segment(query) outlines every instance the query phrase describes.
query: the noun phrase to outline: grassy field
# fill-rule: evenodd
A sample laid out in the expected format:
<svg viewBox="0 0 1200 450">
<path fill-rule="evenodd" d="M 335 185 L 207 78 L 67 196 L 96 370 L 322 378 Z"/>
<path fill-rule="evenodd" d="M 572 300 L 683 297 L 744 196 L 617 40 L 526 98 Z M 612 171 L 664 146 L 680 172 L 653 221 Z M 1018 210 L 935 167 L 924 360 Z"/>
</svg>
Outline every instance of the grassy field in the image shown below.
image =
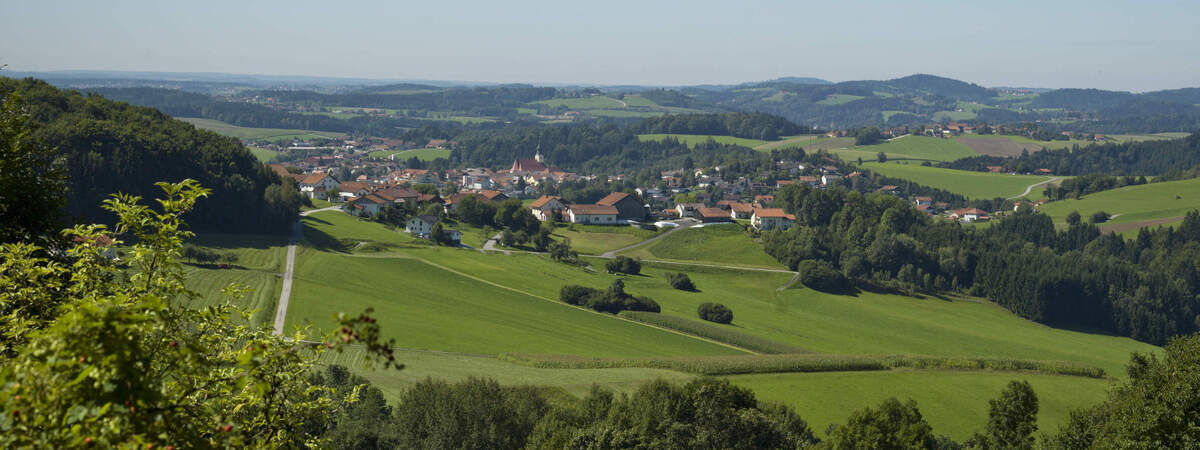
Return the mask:
<svg viewBox="0 0 1200 450">
<path fill-rule="evenodd" d="M 199 128 L 216 132 L 223 135 L 234 137 L 244 140 L 256 141 L 289 142 L 293 140 L 324 139 L 332 139 L 344 137 L 344 133 L 306 130 L 241 127 L 210 119 L 181 117 L 177 120 L 185 121 Z"/>
<path fill-rule="evenodd" d="M 750 238 L 739 224 L 711 225 L 700 228 L 691 228 L 675 232 L 651 244 L 631 250 L 627 255 L 651 259 L 659 259 L 697 262 L 783 269 L 783 265 L 764 252 L 761 245 Z"/>
<path fill-rule="evenodd" d="M 978 155 L 978 154 L 965 145 L 949 139 L 919 136 L 904 136 L 883 143 L 874 145 L 853 147 L 854 158 L 848 158 L 842 155 L 842 160 L 851 160 L 861 156 L 865 160 L 875 160 L 878 152 L 884 152 L 889 160 L 898 159 L 930 160 L 937 161 L 949 161 Z M 870 156 L 865 158 L 864 154 Z"/>
<path fill-rule="evenodd" d="M 620 101 L 606 96 L 601 96 L 597 95 L 583 98 L 560 98 L 536 101 L 530 104 L 541 104 L 553 107 L 563 107 L 574 110 L 595 109 L 604 109 L 621 108 L 625 106 Z"/>
<path fill-rule="evenodd" d="M 265 163 L 269 163 L 273 161 L 281 152 L 276 151 L 263 148 L 253 147 L 247 147 L 250 152 L 261 162 Z"/>
<path fill-rule="evenodd" d="M 785 404 L 793 407 L 821 437 L 830 424 L 844 423 L 851 412 L 868 406 L 874 407 L 888 397 L 896 397 L 902 401 L 910 398 L 916 400 L 923 416 L 932 426 L 936 434 L 946 434 L 960 441 L 986 426 L 989 399 L 995 398 L 1009 381 L 1018 380 L 1030 381 L 1039 399 L 1039 432 L 1054 432 L 1067 421 L 1069 410 L 1094 405 L 1103 399 L 1109 384 L 1106 380 L 1050 375 L 996 372 L 991 373 L 921 370 L 904 371 L 745 375 L 729 377 L 734 383 L 754 390 L 759 400 Z"/>
<path fill-rule="evenodd" d="M 680 134 L 644 134 L 638 136 L 639 140 L 646 141 L 661 141 L 667 139 L 668 137 L 673 138 L 689 146 L 694 146 L 706 142 L 711 139 L 721 144 L 734 145 L 738 145 L 753 148 L 768 143 L 768 141 L 727 136 L 692 135 Z"/>
<path fill-rule="evenodd" d="M 218 304 L 227 300 L 220 292 L 231 283 L 243 284 L 253 289 L 243 299 L 233 302 L 241 308 L 254 311 L 251 317 L 251 323 L 258 324 L 267 323 L 272 319 L 279 294 L 279 275 L 283 270 L 283 264 L 288 240 L 286 236 L 255 235 L 200 234 L 190 243 L 225 254 L 237 255 L 237 261 L 229 264 L 229 268 L 223 269 L 210 265 L 184 264 L 188 282 L 187 287 L 202 295 L 198 305 Z"/>
<path fill-rule="evenodd" d="M 1056 223 L 1063 224 L 1067 215 L 1073 211 L 1078 211 L 1086 221 L 1094 212 L 1103 211 L 1115 216 L 1106 225 L 1129 224 L 1183 216 L 1188 211 L 1200 208 L 1200 179 L 1165 182 L 1126 187 L 1090 194 L 1080 199 L 1071 199 L 1047 203 L 1040 209 L 1055 219 Z"/>
<path fill-rule="evenodd" d="M 609 251 L 615 250 L 629 246 L 653 237 L 657 232 L 629 226 L 614 226 L 582 225 L 576 224 L 569 227 L 561 227 L 556 229 L 554 233 L 555 237 L 570 239 L 572 248 L 582 254 L 599 255 Z"/>
<path fill-rule="evenodd" d="M 598 270 L 555 263 L 542 255 L 515 253 L 510 256 L 424 245 L 375 223 L 357 221 L 339 212 L 324 212 L 305 219 L 308 243 L 299 256 L 288 326 L 309 322 L 321 328 L 331 327 L 333 314 L 374 307 L 387 336 L 396 338 L 400 347 L 471 354 L 405 351 L 397 357 L 411 368 L 401 372 L 365 374 L 393 397 L 401 389 L 426 376 L 457 379 L 472 375 L 491 376 L 506 384 L 536 384 L 580 394 L 594 381 L 624 391 L 657 376 L 680 382 L 691 377 L 677 372 L 648 369 L 536 369 L 489 357 L 503 353 L 550 354 L 613 358 L 732 355 L 739 351 L 709 341 L 568 306 L 557 301 L 558 290 L 567 283 L 603 288 L 619 277 Z M 1007 358 L 1065 361 L 1103 368 L 1110 376 L 1120 378 L 1131 351 L 1154 352 L 1157 348 L 1128 339 L 1051 328 L 1018 318 L 990 302 L 972 298 L 920 298 L 868 292 L 835 296 L 803 288 L 784 289 L 792 274 L 646 262 L 640 276 L 622 276 L 628 292 L 656 299 L 665 315 L 694 320 L 700 302 L 721 302 L 734 310 L 733 324 L 719 326 L 747 335 L 821 353 L 837 355 L 922 355 L 963 358 Z M 1087 405 L 1101 398 L 1111 380 L 1014 372 L 898 369 L 889 371 L 731 376 L 735 382 L 753 388 L 762 399 L 792 404 L 820 433 L 828 423 L 844 421 L 853 409 L 879 402 L 884 396 L 915 397 L 938 433 L 962 437 L 981 427 L 988 399 L 994 397 L 1009 379 L 1030 379 L 1043 402 L 1042 426 L 1062 423 L 1068 408 Z M 671 250 L 711 253 L 715 259 L 753 243 L 741 233 L 706 227 L 695 231 L 704 238 L 680 237 Z M 364 241 L 382 243 L 373 250 L 358 248 L 348 255 L 318 250 L 320 242 L 353 243 Z M 686 272 L 699 290 L 691 293 L 670 288 L 667 273 Z M 722 241 L 738 236 L 746 240 L 734 247 Z M 352 355 L 331 355 L 331 361 L 354 360 Z"/>
<path fill-rule="evenodd" d="M 634 117 L 643 118 L 656 117 L 667 113 L 664 111 L 642 111 L 619 109 L 594 109 L 586 111 L 593 116 L 606 117 L 615 117 L 619 118 Z"/>
<path fill-rule="evenodd" d="M 385 158 L 394 155 L 396 160 L 406 160 L 414 156 L 423 161 L 431 161 L 441 158 L 447 158 L 451 155 L 451 150 L 445 149 L 428 148 L 426 149 L 395 150 L 382 150 L 370 152 L 369 156 L 375 158 Z"/>
<path fill-rule="evenodd" d="M 822 135 L 800 135 L 798 136 L 791 136 L 783 138 L 777 141 L 772 141 L 764 143 L 754 147 L 756 150 L 765 151 L 776 149 L 780 149 L 796 147 L 803 147 L 809 144 L 815 143 L 824 138 Z"/>
<path fill-rule="evenodd" d="M 863 164 L 864 167 L 885 176 L 909 180 L 920 184 L 961 194 L 974 199 L 1008 198 L 1021 195 L 1028 186 L 1052 179 L 1052 177 L 1029 175 L 1017 175 L 966 171 L 922 166 L 913 162 L 903 163 L 891 162 L 883 163 L 872 162 Z M 1044 185 L 1033 188 L 1027 198 L 1034 200 L 1043 198 Z"/>
<path fill-rule="evenodd" d="M 817 102 L 817 104 L 826 105 L 840 105 L 864 98 L 866 97 L 863 96 L 844 94 L 830 94 L 828 97 Z"/>
</svg>

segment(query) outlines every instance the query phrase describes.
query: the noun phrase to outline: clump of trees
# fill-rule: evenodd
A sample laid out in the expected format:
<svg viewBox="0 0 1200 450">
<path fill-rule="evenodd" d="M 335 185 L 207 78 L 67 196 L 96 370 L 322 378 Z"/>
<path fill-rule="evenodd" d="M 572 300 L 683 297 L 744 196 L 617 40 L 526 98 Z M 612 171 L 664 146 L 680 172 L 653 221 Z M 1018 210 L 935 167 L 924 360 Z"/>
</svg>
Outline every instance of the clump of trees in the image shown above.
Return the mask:
<svg viewBox="0 0 1200 450">
<path fill-rule="evenodd" d="M 727 324 L 732 323 L 733 317 L 733 313 L 729 308 L 722 304 L 717 303 L 705 302 L 698 307 L 698 315 L 700 319 L 716 323 Z"/>
<path fill-rule="evenodd" d="M 844 293 L 852 290 L 853 286 L 843 273 L 835 269 L 830 263 L 820 260 L 806 260 L 799 263 L 796 269 L 799 274 L 799 281 L 806 286 L 815 290 L 833 293 Z"/>
<path fill-rule="evenodd" d="M 616 279 L 608 289 L 601 290 L 577 285 L 565 285 L 560 290 L 560 300 L 571 305 L 582 306 L 597 311 L 615 314 L 624 311 L 642 311 L 658 313 L 662 311 L 659 304 L 650 298 L 642 296 L 634 296 L 625 292 L 623 280 Z"/>
<path fill-rule="evenodd" d="M 606 262 L 605 266 L 608 273 L 620 273 L 632 275 L 640 274 L 641 266 L 641 262 L 636 259 L 623 256 L 618 256 Z"/>
<path fill-rule="evenodd" d="M 1091 215 L 1090 219 L 1091 223 L 1096 224 L 1107 222 L 1111 218 L 1110 214 L 1104 211 L 1097 211 Z"/>
<path fill-rule="evenodd" d="M 696 288 L 689 276 L 685 273 L 680 272 L 676 273 L 667 274 L 668 283 L 675 289 L 686 291 L 696 291 Z"/>
<path fill-rule="evenodd" d="M 233 263 L 237 261 L 238 257 L 235 253 L 219 252 L 205 247 L 201 247 L 189 244 L 184 246 L 180 255 L 185 259 L 203 264 L 211 264 L 219 262 L 226 263 Z"/>
</svg>

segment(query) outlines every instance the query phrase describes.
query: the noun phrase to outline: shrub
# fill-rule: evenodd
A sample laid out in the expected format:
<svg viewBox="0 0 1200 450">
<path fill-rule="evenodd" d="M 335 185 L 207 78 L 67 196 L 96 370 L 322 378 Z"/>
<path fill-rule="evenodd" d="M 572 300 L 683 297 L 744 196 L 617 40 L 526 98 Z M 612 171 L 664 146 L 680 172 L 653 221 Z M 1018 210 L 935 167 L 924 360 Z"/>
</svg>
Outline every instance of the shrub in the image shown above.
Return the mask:
<svg viewBox="0 0 1200 450">
<path fill-rule="evenodd" d="M 851 285 L 848 279 L 840 272 L 834 269 L 832 265 L 825 261 L 821 260 L 806 260 L 800 262 L 797 267 L 800 282 L 806 286 L 815 290 L 833 293 L 841 293 L 851 291 Z"/>
<path fill-rule="evenodd" d="M 644 296 L 633 296 L 624 292 L 621 280 L 616 280 L 608 290 L 600 290 L 583 286 L 573 285 L 563 286 L 560 290 L 560 300 L 568 304 L 586 307 L 595 311 L 615 314 L 624 311 L 662 312 L 660 305 L 652 299 Z"/>
<path fill-rule="evenodd" d="M 1091 221 L 1093 224 L 1097 224 L 1105 222 L 1109 220 L 1110 216 L 1107 212 L 1103 211 L 1098 211 L 1091 215 Z"/>
<path fill-rule="evenodd" d="M 696 291 L 695 286 L 686 273 L 674 273 L 667 275 L 668 281 L 673 288 L 685 291 Z"/>
<path fill-rule="evenodd" d="M 606 263 L 606 269 L 608 273 L 621 273 L 633 275 L 639 274 L 641 269 L 641 265 L 640 261 L 624 256 L 618 256 Z"/>
<path fill-rule="evenodd" d="M 701 304 L 698 309 L 698 314 L 701 319 L 712 322 L 724 324 L 730 324 L 733 318 L 733 313 L 729 308 L 722 304 L 705 302 Z"/>
<path fill-rule="evenodd" d="M 594 295 L 598 294 L 599 291 L 595 289 L 577 285 L 565 285 L 560 290 L 560 300 L 571 305 L 584 305 L 588 299 Z"/>
</svg>

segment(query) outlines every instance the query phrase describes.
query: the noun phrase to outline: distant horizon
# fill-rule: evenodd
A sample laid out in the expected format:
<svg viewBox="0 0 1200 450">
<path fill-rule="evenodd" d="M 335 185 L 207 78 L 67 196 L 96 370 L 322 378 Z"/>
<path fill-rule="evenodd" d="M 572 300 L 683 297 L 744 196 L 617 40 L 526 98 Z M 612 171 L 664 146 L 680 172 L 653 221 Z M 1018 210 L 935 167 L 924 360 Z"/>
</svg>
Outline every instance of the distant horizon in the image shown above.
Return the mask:
<svg viewBox="0 0 1200 450">
<path fill-rule="evenodd" d="M 730 86 L 769 82 L 789 78 L 807 78 L 833 83 L 857 81 L 884 81 L 916 75 L 928 75 L 975 84 L 990 89 L 1034 89 L 1043 90 L 1066 89 L 1097 89 L 1111 91 L 1138 93 L 1191 88 L 1200 88 L 1200 83 L 1158 89 L 1144 90 L 1099 88 L 1090 86 L 1049 86 L 998 84 L 994 85 L 928 72 L 919 72 L 885 78 L 855 78 L 838 80 L 812 75 L 783 75 L 767 79 L 687 84 L 657 84 L 544 81 L 509 81 L 441 79 L 426 77 L 407 77 L 403 78 L 275 73 L 247 73 L 208 71 L 138 70 L 94 69 L 54 69 L 48 70 L 15 68 L 8 66 L 0 70 L 0 77 L 7 72 L 45 74 L 71 74 L 78 75 L 90 73 L 113 75 L 124 74 L 128 75 L 137 74 L 164 76 L 182 76 L 191 75 L 289 79 L 307 79 L 331 81 L 345 80 L 349 85 L 351 81 L 368 81 L 382 84 L 393 83 L 431 83 L 471 85 L 498 85 L 521 84 L 550 87 L 604 87 L 608 88 L 626 86 L 652 88 L 677 88 L 703 86 Z"/>
<path fill-rule="evenodd" d="M 483 80 L 487 82 L 586 85 L 687 86 L 751 82 L 801 74 L 829 80 L 883 80 L 925 72 L 987 86 L 1058 88 L 1070 87 L 1143 92 L 1200 85 L 1200 1 L 1066 0 L 1051 1 L 1017 0 L 1003 3 L 849 0 L 834 3 L 765 1 L 738 3 L 704 0 L 682 3 L 615 0 L 601 4 L 573 4 L 541 0 L 433 2 L 360 1 L 349 5 L 303 0 L 176 2 L 129 0 L 116 3 L 62 0 L 51 2 L 7 2 L 0 17 L 0 62 L 16 70 L 100 70 L 248 74 L 286 73 L 301 76 L 382 79 Z"/>
</svg>

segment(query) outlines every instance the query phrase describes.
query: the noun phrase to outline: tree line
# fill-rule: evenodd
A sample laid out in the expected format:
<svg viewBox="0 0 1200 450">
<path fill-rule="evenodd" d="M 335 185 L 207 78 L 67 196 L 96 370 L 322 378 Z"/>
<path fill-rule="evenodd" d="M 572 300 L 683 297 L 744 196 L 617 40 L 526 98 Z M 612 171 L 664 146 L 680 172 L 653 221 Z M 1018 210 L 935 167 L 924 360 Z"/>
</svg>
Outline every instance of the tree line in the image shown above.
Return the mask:
<svg viewBox="0 0 1200 450">
<path fill-rule="evenodd" d="M 1027 173 L 1042 168 L 1050 169 L 1057 175 L 1077 175 L 1102 174 L 1122 176 L 1127 175 L 1164 175 L 1179 171 L 1200 171 L 1200 133 L 1194 133 L 1181 139 L 1099 144 L 1058 150 L 1045 150 L 1031 153 L 1023 152 L 1020 156 L 1008 158 L 982 155 L 938 164 L 939 167 L 986 172 L 988 166 L 1001 166 L 1005 172 Z"/>
<path fill-rule="evenodd" d="M 775 140 L 781 137 L 811 133 L 812 128 L 795 124 L 781 117 L 768 114 L 739 112 L 738 113 L 704 114 L 678 114 L 647 118 L 634 127 L 634 131 L 639 134 L 684 134 L 707 135 L 725 135 L 752 139 Z"/>
<path fill-rule="evenodd" d="M 930 218 L 892 195 L 860 193 L 837 188 L 820 190 L 802 186 L 785 186 L 776 196 L 776 204 L 797 217 L 797 224 L 791 230 L 766 232 L 763 239 L 765 251 L 794 270 L 808 260 L 822 261 L 852 282 L 911 292 L 960 292 L 987 298 L 1025 318 L 1055 326 L 1100 330 L 1162 345 L 1174 336 L 1192 333 L 1200 326 L 1200 309 L 1195 302 L 1200 290 L 1200 268 L 1194 262 L 1200 260 L 1200 212 L 1191 211 L 1177 228 L 1144 229 L 1131 241 L 1114 234 L 1102 234 L 1094 224 L 1078 222 L 1059 232 L 1048 216 L 1023 208 L 981 230 Z M 819 280 L 838 280 L 822 276 Z"/>
</svg>

